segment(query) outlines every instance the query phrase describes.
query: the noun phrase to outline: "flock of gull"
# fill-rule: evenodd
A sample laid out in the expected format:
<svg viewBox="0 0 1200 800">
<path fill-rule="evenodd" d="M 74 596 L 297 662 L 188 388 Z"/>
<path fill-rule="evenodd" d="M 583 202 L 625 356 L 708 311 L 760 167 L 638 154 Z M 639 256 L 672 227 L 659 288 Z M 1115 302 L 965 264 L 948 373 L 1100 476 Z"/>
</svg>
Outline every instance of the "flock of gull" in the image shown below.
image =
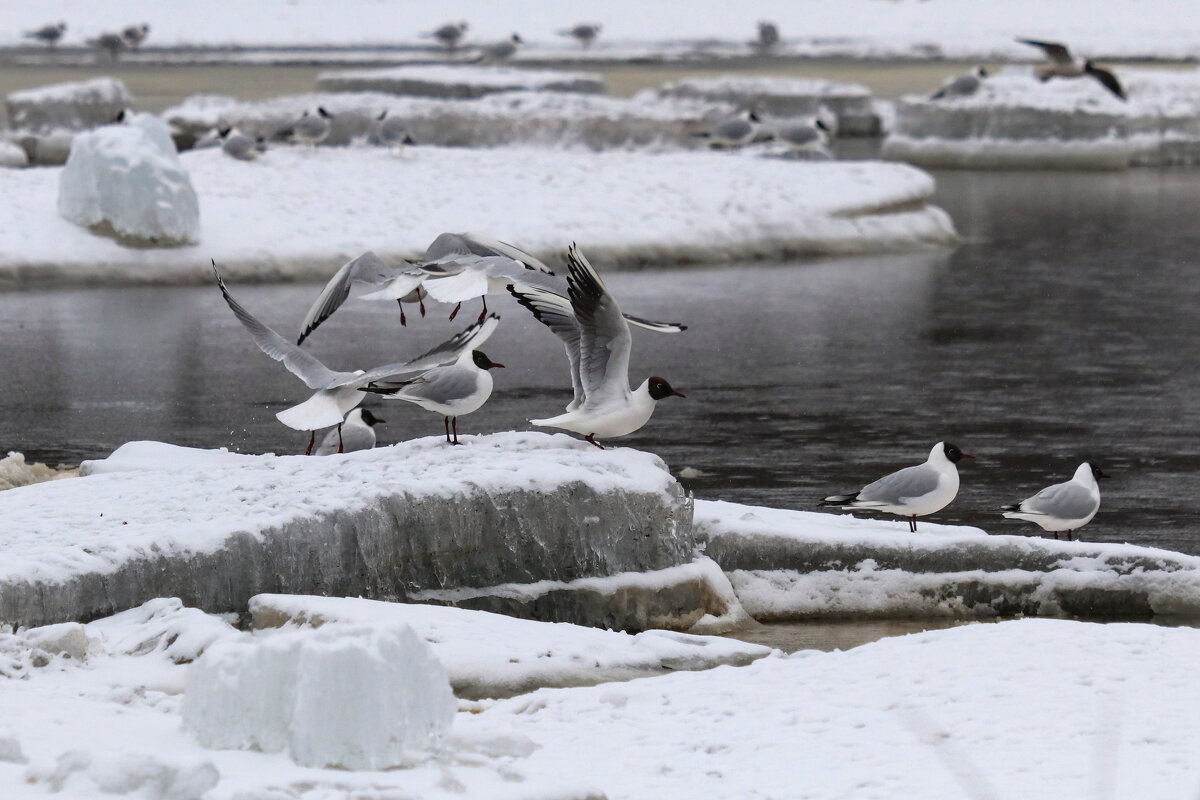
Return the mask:
<svg viewBox="0 0 1200 800">
<path fill-rule="evenodd" d="M 1110 70 L 1099 66 L 1093 60 L 1074 57 L 1066 45 L 1056 42 L 1017 38 L 1017 42 L 1041 49 L 1046 59 L 1034 66 L 1034 77 L 1043 82 L 1056 78 L 1075 78 L 1087 76 L 1096 80 L 1116 97 L 1123 101 L 1127 100 L 1126 94 L 1116 75 Z M 978 92 L 989 75 L 985 68 L 977 67 L 969 73 L 954 77 L 930 97 L 935 100 L 972 96 Z"/>
</svg>

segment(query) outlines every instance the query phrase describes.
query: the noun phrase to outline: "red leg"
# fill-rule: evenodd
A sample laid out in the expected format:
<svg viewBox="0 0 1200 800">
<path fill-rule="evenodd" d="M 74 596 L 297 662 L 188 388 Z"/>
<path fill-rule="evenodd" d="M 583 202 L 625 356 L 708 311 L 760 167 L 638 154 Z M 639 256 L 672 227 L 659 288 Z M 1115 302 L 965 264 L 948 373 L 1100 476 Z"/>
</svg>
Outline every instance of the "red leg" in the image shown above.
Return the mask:
<svg viewBox="0 0 1200 800">
<path fill-rule="evenodd" d="M 606 449 L 603 445 L 595 441 L 594 436 L 596 435 L 593 433 L 589 433 L 585 438 L 585 440 L 594 446 L 601 449 Z"/>
<path fill-rule="evenodd" d="M 1069 541 L 1073 541 L 1072 537 L 1073 531 L 1069 530 L 1067 532 L 1067 540 Z"/>
<path fill-rule="evenodd" d="M 337 428 L 339 441 L 339 446 L 338 453 L 340 454 L 344 452 L 344 444 L 342 438 L 342 423 L 339 423 Z"/>
<path fill-rule="evenodd" d="M 484 320 L 488 312 L 487 304 L 485 295 L 483 298 L 483 308 L 477 320 L 477 324 L 481 324 Z"/>
<path fill-rule="evenodd" d="M 445 416 L 444 421 L 446 433 L 446 437 L 447 443 L 452 444 L 450 433 L 450 418 Z"/>
<path fill-rule="evenodd" d="M 461 307 L 461 301 L 455 307 L 449 316 L 448 320 L 454 320 L 459 311 Z"/>
<path fill-rule="evenodd" d="M 1054 534 L 1054 538 L 1055 540 L 1059 540 L 1059 536 L 1057 531 L 1055 531 Z"/>
<path fill-rule="evenodd" d="M 453 433 L 454 437 L 453 444 L 456 445 L 460 445 L 457 435 L 457 418 L 453 417 L 451 420 L 453 428 Z"/>
<path fill-rule="evenodd" d="M 311 455 L 315 440 L 315 430 L 310 433 L 310 441 L 306 450 L 305 455 Z"/>
<path fill-rule="evenodd" d="M 403 302 L 398 299 L 397 301 L 400 309 L 401 321 L 401 326 L 406 326 L 406 318 L 405 313 L 403 307 Z"/>
</svg>

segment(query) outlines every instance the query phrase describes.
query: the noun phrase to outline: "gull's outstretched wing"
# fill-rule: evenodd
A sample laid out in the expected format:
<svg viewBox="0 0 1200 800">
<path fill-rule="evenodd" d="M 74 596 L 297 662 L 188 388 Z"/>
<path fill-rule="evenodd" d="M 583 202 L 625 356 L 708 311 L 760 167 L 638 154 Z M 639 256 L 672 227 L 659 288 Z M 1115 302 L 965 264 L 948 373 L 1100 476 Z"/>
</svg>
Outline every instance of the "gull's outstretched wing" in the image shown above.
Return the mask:
<svg viewBox="0 0 1200 800">
<path fill-rule="evenodd" d="M 1027 39 L 1023 38 L 1016 38 L 1017 42 L 1042 49 L 1048 58 L 1055 63 L 1066 64 L 1072 63 L 1073 59 L 1067 47 L 1061 43 Z"/>
<path fill-rule="evenodd" d="M 510 284 L 508 290 L 518 302 L 532 313 L 537 320 L 548 327 L 564 344 L 569 363 L 573 390 L 573 399 L 567 407 L 568 411 L 574 410 L 585 401 L 586 397 L 580 375 L 580 346 L 581 330 L 568 300 L 556 293 L 534 288 L 519 288 Z"/>
<path fill-rule="evenodd" d="M 387 379 L 397 379 L 402 376 L 412 376 L 436 367 L 456 361 L 463 352 L 479 348 L 495 331 L 499 323 L 499 316 L 493 313 L 481 322 L 477 322 L 425 353 L 409 361 L 381 366 L 355 376 L 355 380 L 360 387 Z"/>
<path fill-rule="evenodd" d="M 308 311 L 301 325 L 301 331 L 296 344 L 300 344 L 341 306 L 348 298 L 353 282 L 363 283 L 375 287 L 381 287 L 406 272 L 392 267 L 383 262 L 373 251 L 368 251 L 344 264 L 331 278 L 324 287 Z"/>
<path fill-rule="evenodd" d="M 580 348 L 579 375 L 588 404 L 616 395 L 624 396 L 629 394 L 628 371 L 631 343 L 629 328 L 615 300 L 608 292 L 602 280 L 576 246 L 572 244 L 568 250 L 568 296 L 580 329 Z"/>
</svg>

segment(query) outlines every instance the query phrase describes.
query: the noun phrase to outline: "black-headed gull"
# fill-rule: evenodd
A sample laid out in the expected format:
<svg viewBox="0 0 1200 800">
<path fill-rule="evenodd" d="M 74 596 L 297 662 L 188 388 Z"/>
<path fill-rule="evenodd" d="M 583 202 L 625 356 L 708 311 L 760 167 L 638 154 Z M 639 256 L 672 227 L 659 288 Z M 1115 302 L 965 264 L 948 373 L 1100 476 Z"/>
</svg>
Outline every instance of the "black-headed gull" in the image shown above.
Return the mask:
<svg viewBox="0 0 1200 800">
<path fill-rule="evenodd" d="M 137 49 L 147 36 L 151 27 L 145 23 L 127 26 L 121 31 L 121 36 L 132 49 Z"/>
<path fill-rule="evenodd" d="M 752 143 L 758 139 L 761 128 L 761 120 L 753 110 L 741 112 L 737 115 L 719 123 L 709 130 L 693 133 L 694 137 L 709 139 L 709 146 L 715 149 L 733 149 Z"/>
<path fill-rule="evenodd" d="M 312 432 L 306 454 L 311 453 L 316 430 L 342 424 L 345 415 L 360 404 L 365 396 L 362 390 L 376 379 L 398 380 L 400 376 L 419 374 L 433 367 L 453 362 L 483 343 L 494 331 L 500 319 L 494 315 L 462 331 L 426 353 L 408 362 L 389 364 L 366 371 L 359 370 L 348 372 L 331 370 L 311 354 L 290 342 L 255 317 L 231 296 L 214 262 L 213 269 L 224 299 L 239 321 L 250 333 L 259 349 L 274 360 L 279 361 L 311 389 L 315 390 L 314 394 L 302 403 L 277 413 L 276 417 L 290 428 Z"/>
<path fill-rule="evenodd" d="M 224 128 L 219 131 L 219 137 L 224 154 L 239 160 L 248 161 L 256 159 L 261 153 L 265 152 L 265 142 L 252 137 L 235 128 Z"/>
<path fill-rule="evenodd" d="M 455 49 L 468 29 L 468 24 L 465 20 L 455 23 L 447 23 L 432 31 L 422 33 L 421 36 L 436 39 L 449 50 Z"/>
<path fill-rule="evenodd" d="M 493 380 L 490 374 L 491 369 L 504 367 L 502 363 L 492 362 L 481 350 L 463 351 L 453 364 L 435 367 L 416 375 L 403 374 L 379 377 L 370 382 L 362 391 L 377 393 L 384 397 L 409 402 L 444 416 L 447 442 L 454 445 L 460 444 L 457 435 L 457 418 L 478 410 L 489 398 L 493 389 Z"/>
<path fill-rule="evenodd" d="M 980 66 L 965 74 L 956 77 L 944 83 L 938 91 L 931 95 L 930 99 L 937 100 L 947 98 L 967 97 L 976 94 L 989 74 L 985 68 Z"/>
<path fill-rule="evenodd" d="M 1035 495 L 1016 504 L 1003 506 L 1001 510 L 1005 518 L 1023 520 L 1035 523 L 1058 539 L 1058 532 L 1066 531 L 1068 540 L 1072 540 L 1072 533 L 1090 522 L 1100 507 L 1100 493 L 1097 479 L 1110 477 L 1089 462 L 1084 462 L 1076 470 L 1071 480 L 1044 488 Z"/>
<path fill-rule="evenodd" d="M 580 23 L 568 29 L 564 29 L 556 31 L 558 35 L 571 37 L 577 40 L 585 49 L 591 46 L 598 36 L 602 29 L 601 25 L 597 23 Z"/>
<path fill-rule="evenodd" d="M 310 307 L 302 322 L 297 344 L 301 344 L 310 335 L 346 301 L 354 285 L 359 284 L 370 287 L 371 291 L 363 295 L 365 299 L 396 300 L 400 308 L 401 325 L 406 325 L 407 320 L 403 307 L 404 302 L 415 302 L 419 304 L 421 317 L 425 314 L 421 284 L 426 274 L 411 264 L 398 268 L 391 267 L 372 251 L 368 251 L 342 265 L 326 284 Z"/>
<path fill-rule="evenodd" d="M 556 294 L 538 289 L 510 290 L 515 297 L 564 342 L 570 365 L 574 396 L 565 414 L 550 418 L 531 420 L 534 425 L 559 428 L 583 434 L 589 443 L 602 448 L 595 438 L 608 439 L 628 435 L 648 423 L 658 401 L 672 395 L 682 397 L 665 379 L 655 376 L 648 378 L 635 390 L 630 390 L 628 375 L 631 341 L 629 325 L 597 273 L 573 243 L 568 251 L 568 300 Z"/>
<path fill-rule="evenodd" d="M 829 141 L 830 130 L 825 121 L 819 118 L 794 122 L 776 128 L 773 132 L 774 139 L 784 145 L 788 156 L 798 158 L 802 157 L 831 159 L 832 155 L 827 148 Z"/>
<path fill-rule="evenodd" d="M 342 424 L 338 429 L 329 431 L 317 447 L 313 454 L 319 456 L 373 449 L 376 443 L 376 435 L 373 425 L 386 423 L 386 420 L 375 416 L 369 409 L 356 408 L 348 412 Z"/>
<path fill-rule="evenodd" d="M 373 139 L 381 145 L 390 148 L 399 148 L 405 145 L 411 145 L 416 144 L 409 132 L 407 123 L 401 118 L 394 116 L 389 116 L 389 111 L 385 110 L 376 119 L 376 123 L 373 127 L 372 134 Z"/>
<path fill-rule="evenodd" d="M 964 458 L 974 459 L 972 455 L 963 453 L 956 445 L 948 442 L 940 442 L 932 448 L 926 463 L 905 468 L 890 474 L 866 486 L 855 494 L 827 496 L 821 505 L 849 510 L 866 510 L 886 512 L 904 517 L 908 520 L 911 533 L 917 530 L 917 517 L 932 514 L 947 506 L 955 497 L 959 488 L 959 476 L 956 464 Z"/>
<path fill-rule="evenodd" d="M 1055 77 L 1069 78 L 1087 76 L 1093 77 L 1120 100 L 1127 100 L 1125 93 L 1115 74 L 1108 70 L 1100 67 L 1090 60 L 1078 59 L 1072 56 L 1068 48 L 1063 43 L 1017 38 L 1017 42 L 1039 48 L 1046 54 L 1047 60 L 1034 66 L 1034 75 L 1043 82 Z"/>
<path fill-rule="evenodd" d="M 54 24 L 48 24 L 34 30 L 24 32 L 24 37 L 38 40 L 47 44 L 52 47 L 56 45 L 59 40 L 63 35 L 67 27 L 66 22 L 59 22 Z"/>
<path fill-rule="evenodd" d="M 525 43 L 519 34 L 514 32 L 508 38 L 481 48 L 481 54 L 474 62 L 493 63 L 506 61 L 516 53 L 519 46 Z"/>
<path fill-rule="evenodd" d="M 304 143 L 314 147 L 329 136 L 331 129 L 331 119 L 335 116 L 331 114 L 323 107 L 318 107 L 315 115 L 306 110 L 290 127 L 289 141 Z"/>
<path fill-rule="evenodd" d="M 116 33 L 109 32 L 105 32 L 94 38 L 86 40 L 86 43 L 102 51 L 107 52 L 110 58 L 115 61 L 118 57 L 121 50 L 127 47 L 127 43 L 122 36 Z"/>
</svg>

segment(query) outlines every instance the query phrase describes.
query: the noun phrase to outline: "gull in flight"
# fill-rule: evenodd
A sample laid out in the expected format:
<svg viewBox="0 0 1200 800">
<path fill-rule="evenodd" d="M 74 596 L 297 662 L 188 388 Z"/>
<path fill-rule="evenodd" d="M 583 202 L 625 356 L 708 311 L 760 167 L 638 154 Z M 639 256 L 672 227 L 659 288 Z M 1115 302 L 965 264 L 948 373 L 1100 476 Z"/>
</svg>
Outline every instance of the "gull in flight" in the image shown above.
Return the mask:
<svg viewBox="0 0 1200 800">
<path fill-rule="evenodd" d="M 959 476 L 956 464 L 964 458 L 973 459 L 972 455 L 963 453 L 956 445 L 948 442 L 940 442 L 933 447 L 926 463 L 905 468 L 890 474 L 866 486 L 856 493 L 826 497 L 821 505 L 849 510 L 868 510 L 886 512 L 907 518 L 911 532 L 917 531 L 917 517 L 932 514 L 947 506 L 955 497 L 959 488 Z"/>
<path fill-rule="evenodd" d="M 1087 461 L 1078 467 L 1071 480 L 1044 488 L 1035 495 L 1016 504 L 1003 506 L 1001 510 L 1005 518 L 1029 521 L 1038 525 L 1044 530 L 1053 533 L 1056 540 L 1060 531 L 1066 531 L 1068 541 L 1072 540 L 1072 533 L 1090 522 L 1100 507 L 1100 493 L 1097 479 L 1110 477 Z"/>
<path fill-rule="evenodd" d="M 1039 48 L 1046 54 L 1048 60 L 1034 66 L 1034 73 L 1037 78 L 1044 82 L 1056 77 L 1072 78 L 1087 75 L 1094 78 L 1114 95 L 1123 101 L 1127 99 L 1124 91 L 1115 74 L 1110 71 L 1095 65 L 1093 61 L 1075 58 L 1063 43 L 1017 38 L 1017 42 Z"/>
<path fill-rule="evenodd" d="M 372 289 L 369 293 L 362 295 L 365 299 L 396 300 L 400 308 L 401 325 L 406 325 L 407 320 L 403 306 L 404 302 L 418 303 L 421 316 L 425 316 L 424 295 L 421 285 L 426 275 L 412 264 L 399 268 L 391 267 L 372 251 L 368 251 L 341 266 L 323 288 L 311 306 L 302 322 L 297 344 L 301 344 L 345 302 L 355 284 L 366 285 Z"/>
<path fill-rule="evenodd" d="M 357 370 L 350 372 L 332 370 L 311 354 L 290 342 L 255 317 L 231 296 L 214 262 L 213 269 L 224 299 L 239 321 L 249 332 L 260 350 L 273 359 L 280 362 L 315 392 L 304 402 L 275 414 L 282 423 L 294 429 L 312 432 L 306 455 L 312 452 L 316 430 L 336 425 L 340 428 L 347 413 L 358 406 L 365 397 L 363 390 L 374 381 L 397 381 L 406 376 L 415 376 L 437 366 L 457 361 L 489 338 L 498 324 L 499 317 L 492 315 L 483 322 L 473 325 L 419 357 L 407 362 L 384 365 L 368 371 Z"/>
<path fill-rule="evenodd" d="M 329 431 L 314 452 L 318 456 L 372 449 L 376 446 L 376 435 L 374 429 L 375 424 L 386 423 L 386 420 L 376 417 L 369 409 L 355 408 L 348 413 L 339 429 Z"/>
<path fill-rule="evenodd" d="M 550 418 L 530 420 L 535 425 L 560 428 L 585 435 L 586 441 L 603 449 L 596 437 L 607 439 L 628 435 L 638 430 L 648 422 L 659 400 L 672 396 L 685 397 L 662 378 L 653 375 L 631 392 L 628 376 L 631 340 L 628 323 L 597 273 L 573 243 L 568 251 L 568 300 L 554 293 L 534 288 L 520 289 L 514 287 L 508 290 L 564 343 L 570 365 L 574 396 L 565 414 Z"/>
</svg>

